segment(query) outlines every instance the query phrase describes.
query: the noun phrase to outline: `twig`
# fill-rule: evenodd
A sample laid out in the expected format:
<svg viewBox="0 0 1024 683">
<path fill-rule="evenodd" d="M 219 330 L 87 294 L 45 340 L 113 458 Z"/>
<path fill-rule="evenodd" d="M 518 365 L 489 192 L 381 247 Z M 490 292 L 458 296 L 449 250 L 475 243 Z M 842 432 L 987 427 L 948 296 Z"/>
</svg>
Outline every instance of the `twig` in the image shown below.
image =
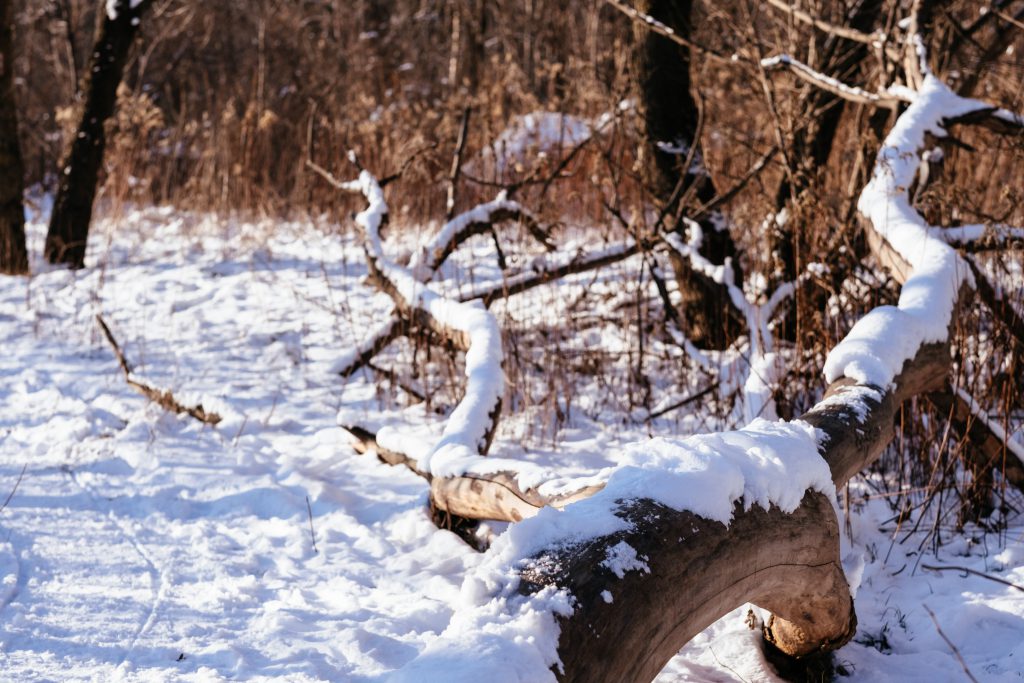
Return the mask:
<svg viewBox="0 0 1024 683">
<path fill-rule="evenodd" d="M 970 574 L 1002 584 L 1015 589 L 1024 593 L 1024 586 L 1019 585 L 1003 579 L 975 570 L 961 566 L 939 566 L 922 564 L 921 567 L 927 570 L 938 571 L 960 571 L 966 574 Z"/>
<path fill-rule="evenodd" d="M 582 273 L 624 260 L 640 252 L 640 247 L 634 243 L 611 250 L 601 250 L 594 254 L 577 258 L 567 263 L 549 267 L 543 267 L 531 272 L 525 272 L 495 284 L 475 289 L 464 296 L 460 297 L 460 301 L 480 299 L 484 305 L 489 307 L 496 299 L 508 297 L 551 282 L 572 274 Z"/>
<path fill-rule="evenodd" d="M 318 553 L 318 550 L 316 544 L 312 513 L 310 500 L 308 495 L 305 496 L 307 507 L 308 515 L 310 532 L 311 536 L 312 545 L 314 553 Z"/>
<path fill-rule="evenodd" d="M 837 36 L 845 39 L 870 45 L 884 44 L 885 36 L 881 30 L 873 33 L 867 33 L 853 29 L 828 23 L 790 5 L 783 0 L 766 0 L 769 4 L 798 20 L 828 34 Z M 892 50 L 892 54 L 899 54 Z"/>
<path fill-rule="evenodd" d="M 369 363 L 377 354 L 406 332 L 405 327 L 397 318 L 397 313 L 393 312 L 387 321 L 371 333 L 368 338 L 358 344 L 353 355 L 347 361 L 344 365 L 337 369 L 337 374 L 343 378 L 347 378 Z"/>
<path fill-rule="evenodd" d="M 890 95 L 882 95 L 870 92 L 858 87 L 848 85 L 834 78 L 813 69 L 809 66 L 789 55 L 783 54 L 763 59 L 759 64 L 766 70 L 787 68 L 801 79 L 838 97 L 857 103 L 878 106 L 893 109 L 904 100 Z"/>
<path fill-rule="evenodd" d="M 132 370 L 119 346 L 105 322 L 98 313 L 95 318 L 107 340 L 110 344 L 114 352 L 120 366 L 126 378 L 130 376 Z"/>
<path fill-rule="evenodd" d="M 1024 30 L 1024 23 L 1013 17 L 997 9 L 989 10 L 994 12 L 995 16 L 1011 24 L 1019 29 Z"/>
<path fill-rule="evenodd" d="M 996 285 L 992 283 L 973 257 L 966 257 L 965 261 L 970 269 L 977 285 L 977 292 L 981 300 L 1000 324 L 1004 326 L 1006 330 L 1020 347 L 1024 348 L 1024 319 L 1010 303 L 1000 296 Z"/>
<path fill-rule="evenodd" d="M 307 167 L 314 171 L 322 177 L 336 189 L 355 192 L 357 190 L 345 182 L 338 179 L 330 172 L 310 159 L 306 159 L 306 163 Z"/>
<path fill-rule="evenodd" d="M 403 162 L 398 171 L 379 179 L 378 183 L 382 188 L 399 179 L 417 158 L 429 151 L 434 149 L 438 146 L 437 142 L 431 142 L 418 149 L 406 158 Z"/>
<path fill-rule="evenodd" d="M 206 424 L 217 425 L 222 419 L 218 414 L 205 411 L 202 405 L 186 406 L 180 403 L 169 390 L 161 390 L 136 380 L 131 376 L 132 370 L 115 338 L 101 316 L 97 313 L 95 318 L 109 344 L 112 348 L 117 358 L 128 385 L 134 388 L 149 399 L 169 411 L 179 414 L 185 413 Z"/>
<path fill-rule="evenodd" d="M 463 112 L 460 128 L 449 174 L 446 204 L 446 220 L 449 221 L 454 217 L 455 213 L 457 187 L 468 130 L 472 108 L 466 107 Z"/>
<path fill-rule="evenodd" d="M 925 603 L 921 604 L 928 613 L 932 620 L 938 633 L 951 649 L 961 665 L 967 677 L 974 683 L 978 683 L 977 679 L 973 676 L 959 651 L 949 638 L 944 634 L 934 613 Z"/>
<path fill-rule="evenodd" d="M 752 165 L 750 169 L 727 190 L 697 208 L 694 212 L 693 219 L 698 220 L 734 197 L 756 176 L 765 168 L 779 150 L 778 145 L 774 145 Z"/>
<path fill-rule="evenodd" d="M 625 3 L 618 0 L 605 0 L 606 3 L 625 15 L 633 21 L 645 27 L 649 30 L 670 40 L 682 46 L 696 51 L 703 55 L 721 63 L 728 64 L 739 60 L 738 54 L 735 60 L 730 58 L 684 37 L 662 22 L 647 14 L 642 13 Z"/>
<path fill-rule="evenodd" d="M 346 182 L 337 179 L 334 175 L 324 168 L 315 163 L 310 159 L 306 159 L 306 166 L 321 176 L 330 184 L 337 189 L 355 193 L 359 193 L 359 188 Z"/>
<path fill-rule="evenodd" d="M 27 468 L 27 461 L 23 466 L 23 467 L 14 486 L 0 507 L 0 511 L 6 508 L 12 499 L 20 484 L 22 480 L 24 474 Z"/>
<path fill-rule="evenodd" d="M 720 383 L 716 381 L 696 394 L 689 396 L 666 407 L 654 412 L 649 415 L 649 419 L 654 419 L 664 415 L 669 412 L 685 406 L 707 395 L 719 387 Z"/>
</svg>

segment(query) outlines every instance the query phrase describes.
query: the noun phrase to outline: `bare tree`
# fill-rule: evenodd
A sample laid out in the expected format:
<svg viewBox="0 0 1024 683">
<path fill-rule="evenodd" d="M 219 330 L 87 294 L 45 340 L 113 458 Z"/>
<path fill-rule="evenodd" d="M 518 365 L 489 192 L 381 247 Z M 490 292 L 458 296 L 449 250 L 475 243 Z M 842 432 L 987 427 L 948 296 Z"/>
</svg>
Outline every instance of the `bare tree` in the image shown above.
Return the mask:
<svg viewBox="0 0 1024 683">
<path fill-rule="evenodd" d="M 151 0 L 118 0 L 105 3 L 99 13 L 97 35 L 82 90 L 85 95 L 76 132 L 68 153 L 60 169 L 60 179 L 43 253 L 50 263 L 67 265 L 73 268 L 83 267 L 92 212 L 106 141 L 105 124 L 114 112 L 118 88 L 142 16 Z"/>
<path fill-rule="evenodd" d="M 17 274 L 27 274 L 29 269 L 24 232 L 24 213 L 22 199 L 24 173 L 18 137 L 18 124 L 13 79 L 13 53 L 11 23 L 13 19 L 12 0 L 0 0 L 0 273 Z"/>
</svg>

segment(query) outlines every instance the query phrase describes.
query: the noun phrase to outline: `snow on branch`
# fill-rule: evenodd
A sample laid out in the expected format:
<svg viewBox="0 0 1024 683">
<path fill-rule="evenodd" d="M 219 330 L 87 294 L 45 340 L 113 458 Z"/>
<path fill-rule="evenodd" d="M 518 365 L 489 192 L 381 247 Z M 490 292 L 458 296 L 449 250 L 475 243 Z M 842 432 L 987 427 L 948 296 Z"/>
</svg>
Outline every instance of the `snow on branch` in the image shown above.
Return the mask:
<svg viewBox="0 0 1024 683">
<path fill-rule="evenodd" d="M 828 466 L 820 456 L 815 428 L 803 423 L 775 423 L 759 420 L 742 430 L 683 439 L 656 439 L 628 447 L 619 465 L 606 472 L 607 483 L 601 491 L 560 511 L 547 507 L 532 518 L 511 527 L 492 545 L 483 564 L 464 581 L 460 606 L 448 628 L 411 663 L 391 676 L 390 681 L 490 681 L 501 667 L 502 680 L 534 683 L 555 680 L 554 668 L 566 675 L 558 646 L 561 627 L 557 618 L 570 618 L 579 607 L 578 597 L 563 585 L 530 586 L 523 572 L 535 557 L 534 572 L 545 573 L 544 552 L 583 546 L 593 541 L 636 532 L 643 521 L 627 519 L 620 511 L 639 500 L 650 501 L 668 511 L 690 511 L 700 519 L 714 521 L 717 534 L 727 530 L 734 518 L 755 506 L 790 513 L 800 507 L 808 490 L 822 493 L 827 500 L 835 501 L 835 491 Z M 655 571 L 650 559 L 622 540 L 608 543 L 591 572 L 606 576 L 611 594 L 624 590 L 633 576 Z"/>
<path fill-rule="evenodd" d="M 333 363 L 333 371 L 343 378 L 349 377 L 366 365 L 381 351 L 401 335 L 403 330 L 397 315 L 393 311 L 384 322 L 378 325 L 366 338 L 344 353 Z"/>
<path fill-rule="evenodd" d="M 438 232 L 419 252 L 411 270 L 415 277 L 422 282 L 428 281 L 454 251 L 464 242 L 473 236 L 485 233 L 496 225 L 504 222 L 517 221 L 524 225 L 532 236 L 548 248 L 552 247 L 546 234 L 540 227 L 533 215 L 516 202 L 508 199 L 505 192 L 501 192 L 493 201 L 478 205 L 446 222 Z"/>
<path fill-rule="evenodd" d="M 499 414 L 504 384 L 501 332 L 494 317 L 480 305 L 450 301 L 416 278 L 413 273 L 388 259 L 383 249 L 380 230 L 387 220 L 388 210 L 382 189 L 373 175 L 364 169 L 357 180 L 338 184 L 339 189 L 352 190 L 357 188 L 369 205 L 356 216 L 356 221 L 364 230 L 366 255 L 371 274 L 382 289 L 392 297 L 398 310 L 409 319 L 418 319 L 465 350 L 466 390 L 464 396 L 448 419 L 440 439 L 418 463 L 420 470 L 436 475 L 461 473 L 460 463 L 472 462 L 487 452 Z M 390 430 L 382 430 L 377 440 L 387 449 Z"/>
<path fill-rule="evenodd" d="M 894 108 L 905 99 L 892 90 L 883 94 L 873 93 L 858 87 L 846 84 L 832 77 L 813 69 L 804 63 L 787 54 L 783 54 L 762 59 L 760 63 L 765 70 L 781 69 L 785 68 L 791 71 L 798 77 L 816 86 L 841 98 L 854 102 L 890 108 Z"/>
<path fill-rule="evenodd" d="M 586 272 L 621 261 L 640 252 L 640 245 L 630 240 L 613 244 L 586 254 L 578 253 L 567 259 L 552 262 L 543 257 L 536 259 L 526 270 L 508 277 L 497 283 L 478 285 L 460 299 L 464 301 L 479 300 L 488 306 L 496 299 L 508 297 L 554 281 L 568 275 Z"/>
<path fill-rule="evenodd" d="M 986 432 L 995 438 L 997 445 L 1006 451 L 1016 459 L 1017 470 L 1024 466 L 1024 445 L 1006 432 L 998 421 L 992 419 L 980 404 L 967 392 L 961 387 L 956 387 L 955 392 L 956 399 L 962 403 L 973 419 L 979 422 Z M 993 458 L 993 464 L 998 470 L 1004 467 L 999 459 Z M 999 456 L 999 451 L 997 450 L 989 456 Z M 1016 486 L 1020 487 L 1020 480 L 1013 482 Z"/>
<path fill-rule="evenodd" d="M 686 259 L 694 272 L 725 289 L 733 306 L 743 317 L 747 330 L 749 345 L 748 371 L 745 378 L 737 377 L 742 384 L 742 420 L 745 425 L 756 418 L 777 418 L 773 396 L 782 371 L 782 357 L 774 352 L 774 340 L 769 326 L 779 306 L 795 293 L 797 285 L 809 277 L 809 271 L 802 274 L 796 282 L 785 282 L 774 290 L 764 303 L 759 303 L 757 297 L 748 297 L 736 283 L 729 258 L 721 265 L 715 265 L 701 255 L 699 250 L 703 237 L 701 225 L 684 217 L 689 233 L 689 240 L 684 243 L 674 232 L 664 235 L 664 242 L 680 257 Z M 706 365 L 706 359 L 683 337 L 677 341 L 700 365 Z M 723 393 L 729 393 L 737 386 L 732 382 L 724 382 L 721 388 Z"/>
<path fill-rule="evenodd" d="M 949 244 L 970 251 L 1001 249 L 1021 245 L 1024 241 L 1024 228 L 1004 225 L 974 224 L 944 228 L 940 233 L 942 238 Z"/>
<path fill-rule="evenodd" d="M 922 161 L 921 155 L 927 133 L 944 138 L 946 121 L 988 108 L 985 104 L 958 96 L 931 73 L 925 73 L 922 86 L 886 138 L 878 155 L 871 179 L 860 195 L 858 209 L 876 232 L 912 270 L 902 289 L 897 306 L 882 306 L 871 311 L 855 325 L 846 338 L 829 353 L 825 365 L 826 379 L 831 383 L 844 375 L 865 384 L 888 388 L 905 363 L 926 343 L 946 343 L 953 312 L 964 285 L 974 286 L 969 266 L 942 237 L 942 229 L 928 225 L 912 205 L 909 192 Z"/>
<path fill-rule="evenodd" d="M 486 560 L 463 584 L 463 602 L 445 633 L 391 680 L 479 680 L 492 677 L 498 661 L 508 681 L 586 680 L 598 626 L 618 644 L 643 632 L 626 658 L 629 671 L 656 672 L 677 647 L 708 622 L 707 613 L 734 607 L 730 601 L 754 599 L 783 615 L 765 635 L 777 643 L 788 633 L 803 633 L 795 653 L 811 641 L 826 649 L 839 646 L 853 631 L 840 603 L 849 598 L 844 581 L 828 591 L 842 600 L 795 614 L 830 615 L 829 631 L 808 634 L 806 622 L 785 627 L 794 585 L 790 581 L 759 597 L 754 589 L 724 598 L 724 590 L 714 592 L 713 608 L 690 573 L 681 588 L 676 579 L 681 557 L 709 538 L 717 550 L 742 545 L 728 533 L 749 523 L 761 536 L 776 523 L 749 522 L 758 505 L 785 513 L 775 522 L 788 523 L 804 513 L 821 522 L 831 515 L 819 506 L 818 492 L 833 500 L 834 488 L 877 457 L 893 435 L 893 420 L 901 401 L 943 385 L 949 367 L 948 332 L 956 303 L 973 280 L 965 262 L 912 207 L 908 192 L 919 167 L 926 134 L 943 136 L 945 122 L 985 107 L 957 96 L 926 71 L 909 107 L 891 130 L 857 206 L 895 258 L 906 264 L 909 273 L 897 306 L 880 306 L 865 316 L 829 355 L 824 372 L 831 385 L 825 399 L 796 422 L 753 421 L 743 430 L 682 440 L 656 439 L 628 448 L 619 465 L 594 478 L 606 482 L 601 491 L 560 511 L 545 508 L 531 519 L 512 527 L 494 544 Z M 665 624 L 644 613 L 644 626 L 622 630 L 603 608 L 610 597 L 646 595 L 665 578 L 673 582 L 665 600 L 682 590 L 687 596 Z M 727 266 L 713 267 L 696 254 L 700 233 L 693 231 L 689 242 L 666 240 L 697 271 L 730 290 L 732 302 L 746 314 L 752 337 L 760 335 L 772 308 L 791 295 L 792 286 L 779 288 L 765 305 L 768 316 L 760 316 L 732 280 Z M 680 513 L 694 536 L 684 533 L 669 547 L 657 546 L 658 538 L 676 535 L 672 521 Z M 817 566 L 836 569 L 824 579 L 843 577 L 834 556 L 819 558 Z M 805 577 L 801 588 L 811 597 L 819 578 Z M 682 613 L 705 615 L 693 623 L 680 621 Z M 731 587 L 747 580 L 730 574 L 726 580 Z M 617 657 L 605 647 L 602 667 Z M 771 347 L 765 334 L 758 343 L 763 354 Z M 808 540 L 815 532 L 803 531 L 796 535 Z M 613 563 L 621 571 L 600 573 Z M 650 642 L 667 643 L 664 653 Z M 719 569 L 731 573 L 736 562 Z M 768 574 L 753 568 L 762 581 Z"/>
</svg>

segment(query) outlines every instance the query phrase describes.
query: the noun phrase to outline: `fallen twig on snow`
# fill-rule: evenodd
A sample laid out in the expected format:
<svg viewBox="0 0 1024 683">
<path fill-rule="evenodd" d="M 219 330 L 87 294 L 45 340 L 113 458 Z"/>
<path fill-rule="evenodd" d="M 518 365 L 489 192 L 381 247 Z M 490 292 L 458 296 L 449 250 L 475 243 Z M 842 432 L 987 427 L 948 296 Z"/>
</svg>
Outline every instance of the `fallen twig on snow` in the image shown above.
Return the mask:
<svg viewBox="0 0 1024 683">
<path fill-rule="evenodd" d="M 0 507 L 0 511 L 4 510 L 8 506 L 19 486 L 27 469 L 27 463 L 25 463 L 12 489 Z"/>
<path fill-rule="evenodd" d="M 922 605 L 932 619 L 938 634 L 946 643 L 951 649 L 953 653 L 961 665 L 966 676 L 974 683 L 978 683 L 977 680 L 970 671 L 966 663 L 958 649 L 955 645 L 945 634 L 942 630 L 934 613 L 928 606 Z"/>
<path fill-rule="evenodd" d="M 961 566 L 939 566 L 922 564 L 921 567 L 927 570 L 936 571 L 960 571 L 966 574 L 970 574 L 1002 584 L 1015 589 L 1024 593 L 1024 586 L 1019 585 L 1003 579 L 998 578 L 982 572 Z"/>
<path fill-rule="evenodd" d="M 111 346 L 119 363 L 128 385 L 134 388 L 149 399 L 169 411 L 179 414 L 186 414 L 206 424 L 215 425 L 221 421 L 221 416 L 216 413 L 206 411 L 200 403 L 194 406 L 187 406 L 179 402 L 170 390 L 161 390 L 144 383 L 140 382 L 132 377 L 132 370 L 119 345 L 101 316 L 97 313 L 95 318 L 105 337 Z"/>
</svg>

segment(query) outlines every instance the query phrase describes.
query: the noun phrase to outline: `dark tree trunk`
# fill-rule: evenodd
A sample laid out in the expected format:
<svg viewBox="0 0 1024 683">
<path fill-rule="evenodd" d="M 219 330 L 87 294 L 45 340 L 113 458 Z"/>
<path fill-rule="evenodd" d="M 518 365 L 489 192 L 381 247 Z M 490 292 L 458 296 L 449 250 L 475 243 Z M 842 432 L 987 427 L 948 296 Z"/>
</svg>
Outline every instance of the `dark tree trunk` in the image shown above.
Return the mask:
<svg viewBox="0 0 1024 683">
<path fill-rule="evenodd" d="M 457 35 L 458 45 L 453 45 L 451 59 L 455 61 L 450 64 L 451 85 L 457 89 L 463 88 L 470 97 L 477 95 L 482 71 L 485 67 L 485 47 L 484 42 L 487 29 L 487 15 L 488 3 L 484 0 L 457 0 L 453 6 L 454 19 L 460 28 Z"/>
<path fill-rule="evenodd" d="M 645 25 L 634 23 L 635 46 L 634 70 L 642 138 L 643 179 L 659 204 L 669 212 L 674 212 L 682 196 L 688 196 L 703 205 L 715 197 L 716 191 L 699 149 L 699 111 L 691 90 L 689 49 L 649 30 Z M 732 305 L 724 288 L 703 280 L 684 259 L 674 259 L 673 263 L 682 298 L 682 312 L 687 335 L 696 345 L 718 349 L 724 348 L 741 333 L 736 316 L 730 315 Z M 690 34 L 692 0 L 645 0 L 637 5 L 638 9 L 670 27 L 682 37 Z M 716 265 L 736 256 L 734 242 L 719 215 L 708 215 L 699 219 L 704 234 L 700 252 Z"/>
<path fill-rule="evenodd" d="M 140 18 L 148 5 L 149 0 L 116 0 L 116 15 L 113 19 L 101 6 L 101 21 L 82 90 L 86 97 L 73 143 L 61 168 L 60 181 L 47 236 L 44 253 L 50 263 L 68 265 L 73 268 L 83 268 L 89 227 L 105 145 L 105 124 L 114 112 L 117 91 L 133 40 L 137 32 Z"/>
<path fill-rule="evenodd" d="M 18 128 L 13 85 L 13 56 L 11 23 L 13 16 L 11 0 L 0 0 L 0 273 L 11 274 L 27 274 L 29 269 L 25 243 L 24 218 L 22 199 L 24 173 L 18 138 Z"/>
</svg>

